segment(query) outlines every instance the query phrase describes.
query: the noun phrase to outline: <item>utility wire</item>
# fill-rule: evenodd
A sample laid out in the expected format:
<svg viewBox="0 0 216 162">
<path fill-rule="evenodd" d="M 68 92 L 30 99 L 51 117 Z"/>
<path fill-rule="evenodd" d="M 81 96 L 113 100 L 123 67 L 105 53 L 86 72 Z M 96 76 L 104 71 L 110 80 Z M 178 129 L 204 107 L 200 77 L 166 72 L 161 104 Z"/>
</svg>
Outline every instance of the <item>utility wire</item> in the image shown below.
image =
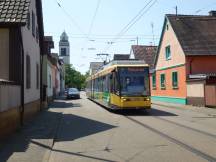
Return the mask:
<svg viewBox="0 0 216 162">
<path fill-rule="evenodd" d="M 211 6 L 216 5 L 215 1 L 214 3 L 212 3 L 202 8 L 195 11 L 194 13 L 197 14 L 203 10 L 210 7 Z"/>
<path fill-rule="evenodd" d="M 154 1 L 142 14 L 131 24 L 130 25 L 126 30 L 127 31 L 125 31 L 121 34 L 123 35 L 135 24 L 145 15 L 143 14 L 146 14 L 149 10 L 157 1 L 158 0 L 154 0 Z"/>
<path fill-rule="evenodd" d="M 113 39 L 117 36 L 115 35 L 91 35 L 91 39 L 90 40 L 94 41 L 94 39 Z M 137 37 L 137 36 L 140 37 L 149 38 L 153 36 L 151 35 L 146 35 L 138 34 L 136 35 L 124 35 L 119 39 L 133 39 Z M 84 35 L 80 34 L 73 34 L 67 33 L 67 35 L 68 35 L 75 38 L 86 38 Z M 59 34 L 60 33 L 49 32 L 45 32 L 47 35 L 58 36 Z M 154 35 L 159 37 L 161 35 Z"/>
<path fill-rule="evenodd" d="M 88 33 L 86 41 L 83 43 L 84 45 L 82 49 L 85 49 L 88 42 L 90 38 L 89 38 L 91 34 L 93 27 L 93 25 L 95 21 L 98 11 L 101 1 L 102 0 L 98 0 L 96 6 L 96 8 L 94 14 L 92 18 L 92 21 L 91 21 Z M 81 56 L 82 54 L 82 53 L 85 51 L 82 50 Z"/>
<path fill-rule="evenodd" d="M 158 1 L 156 0 L 150 0 L 138 13 L 134 18 L 132 18 L 130 22 L 121 30 L 111 42 L 113 42 L 117 40 L 123 36 L 137 21 L 139 21 L 144 14 Z M 108 49 L 109 51 L 109 49 L 112 45 L 111 43 L 110 45 L 106 47 L 104 51 L 106 52 L 104 52 L 105 54 Z"/>
<path fill-rule="evenodd" d="M 90 38 L 91 33 L 93 28 L 93 25 L 95 21 L 98 11 L 101 1 L 102 0 L 98 0 L 96 6 L 96 8 L 94 14 L 92 18 L 92 21 L 91 21 L 87 36 L 87 38 L 83 44 L 84 44 L 82 48 L 81 49 L 81 55 L 83 56 L 84 49 L 86 49 L 87 44 Z"/>
<path fill-rule="evenodd" d="M 139 15 L 143 14 L 142 13 L 145 9 L 153 0 L 150 0 L 138 13 L 135 17 L 133 17 L 129 23 L 117 34 L 116 38 L 117 38 L 129 27 L 127 26 L 131 26 L 129 25 L 132 24 L 139 16 Z"/>
<path fill-rule="evenodd" d="M 60 3 L 56 0 L 54 0 L 57 4 L 60 9 L 61 7 L 61 9 L 64 13 L 69 19 L 72 23 L 85 37 L 86 38 L 88 39 L 87 35 L 82 29 L 72 16 L 68 13 Z"/>
<path fill-rule="evenodd" d="M 97 3 L 94 15 L 92 19 L 90 27 L 88 33 L 88 38 L 90 36 L 92 31 L 93 25 L 95 21 L 98 11 L 101 1 L 102 0 L 98 0 Z"/>
</svg>

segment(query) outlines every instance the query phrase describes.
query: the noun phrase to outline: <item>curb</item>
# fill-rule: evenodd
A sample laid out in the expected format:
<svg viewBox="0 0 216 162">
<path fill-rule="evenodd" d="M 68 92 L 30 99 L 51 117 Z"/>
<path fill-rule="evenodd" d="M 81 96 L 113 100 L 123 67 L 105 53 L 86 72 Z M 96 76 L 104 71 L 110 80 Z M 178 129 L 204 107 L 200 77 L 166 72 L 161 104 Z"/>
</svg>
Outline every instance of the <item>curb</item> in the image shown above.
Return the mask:
<svg viewBox="0 0 216 162">
<path fill-rule="evenodd" d="M 60 126 L 62 122 L 62 117 L 63 113 L 61 113 L 58 118 L 58 121 L 55 128 L 54 129 L 52 136 L 52 137 L 53 138 L 48 140 L 49 145 L 48 143 L 50 149 L 48 149 L 45 153 L 44 158 L 43 156 L 42 162 L 48 162 L 50 161 L 50 157 L 53 150 L 53 147 L 55 143 L 57 137 L 58 131 L 59 133 Z"/>
</svg>

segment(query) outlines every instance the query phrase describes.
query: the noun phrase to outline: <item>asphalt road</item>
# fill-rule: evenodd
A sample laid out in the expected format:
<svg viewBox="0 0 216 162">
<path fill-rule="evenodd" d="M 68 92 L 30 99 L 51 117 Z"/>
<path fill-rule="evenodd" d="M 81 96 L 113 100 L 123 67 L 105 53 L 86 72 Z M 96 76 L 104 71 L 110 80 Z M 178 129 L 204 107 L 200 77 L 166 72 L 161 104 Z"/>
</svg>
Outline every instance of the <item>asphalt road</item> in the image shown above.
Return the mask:
<svg viewBox="0 0 216 162">
<path fill-rule="evenodd" d="M 54 144 L 48 158 L 47 158 L 49 162 L 90 162 L 102 161 L 109 162 L 157 162 L 191 162 L 216 161 L 216 116 L 213 114 L 209 114 L 202 110 L 201 112 L 188 109 L 171 108 L 167 107 L 153 105 L 151 111 L 147 113 L 139 111 L 129 111 L 121 113 L 116 113 L 110 112 L 86 98 L 83 92 L 80 99 L 76 100 L 66 100 L 58 101 L 60 108 L 62 104 L 63 111 L 60 123 L 59 124 L 57 133 L 55 137 Z"/>
</svg>

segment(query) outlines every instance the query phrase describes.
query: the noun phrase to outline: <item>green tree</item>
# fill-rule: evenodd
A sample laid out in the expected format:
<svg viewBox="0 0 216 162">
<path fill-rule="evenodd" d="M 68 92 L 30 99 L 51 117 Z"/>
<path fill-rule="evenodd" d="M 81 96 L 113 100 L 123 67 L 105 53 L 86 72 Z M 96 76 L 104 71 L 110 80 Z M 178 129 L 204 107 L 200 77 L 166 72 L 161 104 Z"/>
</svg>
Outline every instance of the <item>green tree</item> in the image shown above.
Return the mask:
<svg viewBox="0 0 216 162">
<path fill-rule="evenodd" d="M 66 87 L 74 87 L 80 89 L 85 88 L 86 76 L 87 78 L 86 74 L 84 75 L 82 75 L 79 71 L 75 71 L 77 70 L 71 65 L 65 65 L 65 83 Z"/>
</svg>

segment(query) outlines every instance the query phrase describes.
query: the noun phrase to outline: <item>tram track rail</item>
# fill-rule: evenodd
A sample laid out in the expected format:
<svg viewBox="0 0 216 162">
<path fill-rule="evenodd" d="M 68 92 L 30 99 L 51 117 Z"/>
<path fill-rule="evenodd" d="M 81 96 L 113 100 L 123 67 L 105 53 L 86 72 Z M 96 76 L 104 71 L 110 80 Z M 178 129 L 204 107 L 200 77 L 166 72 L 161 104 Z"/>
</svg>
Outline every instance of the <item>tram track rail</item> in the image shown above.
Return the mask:
<svg viewBox="0 0 216 162">
<path fill-rule="evenodd" d="M 205 135 L 216 139 L 216 135 L 214 134 L 209 133 L 198 129 L 187 126 L 179 123 L 177 123 L 173 121 L 159 117 L 154 117 L 154 116 L 152 117 L 162 121 L 167 122 L 174 125 L 184 128 L 188 130 L 192 131 Z"/>
<path fill-rule="evenodd" d="M 203 152 L 183 142 L 162 132 L 157 129 L 154 128 L 135 119 L 129 116 L 126 116 L 124 117 L 131 121 L 143 127 L 144 128 L 145 128 L 156 134 L 157 134 L 162 137 L 170 141 L 171 142 L 176 144 L 181 147 L 198 156 L 208 161 L 212 162 L 216 162 L 216 157 L 214 157 Z"/>
<path fill-rule="evenodd" d="M 129 115 L 129 116 L 125 114 L 123 116 L 129 120 L 139 125 L 160 136 L 177 145 L 194 154 L 210 162 L 216 162 L 216 157 L 214 157 L 203 152 L 177 139 L 166 134 L 155 128 L 141 122 L 135 119 Z M 166 119 L 164 119 L 160 117 L 152 116 L 153 118 L 173 124 L 186 129 L 191 130 L 198 133 L 211 137 L 216 138 L 216 135 L 200 130 L 186 126 L 182 124 L 177 123 Z M 96 104 L 101 106 L 109 111 L 110 111 L 107 107 L 93 100 L 92 101 Z"/>
</svg>

